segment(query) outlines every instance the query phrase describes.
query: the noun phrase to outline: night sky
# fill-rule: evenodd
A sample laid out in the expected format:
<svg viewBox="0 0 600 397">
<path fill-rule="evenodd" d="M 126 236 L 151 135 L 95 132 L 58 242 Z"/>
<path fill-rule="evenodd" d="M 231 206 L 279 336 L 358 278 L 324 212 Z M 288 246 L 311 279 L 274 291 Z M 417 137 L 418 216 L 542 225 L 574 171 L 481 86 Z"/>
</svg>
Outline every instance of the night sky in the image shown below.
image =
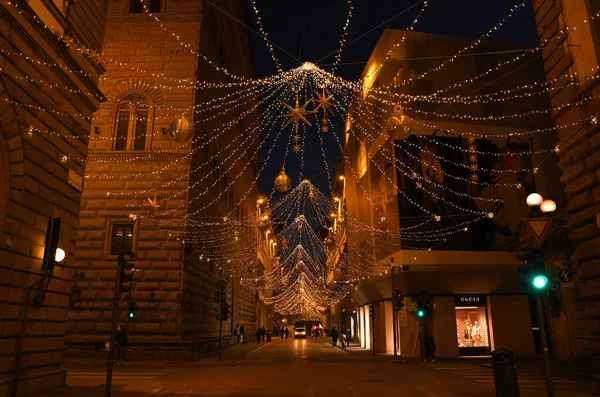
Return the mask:
<svg viewBox="0 0 600 397">
<path fill-rule="evenodd" d="M 348 10 L 348 0 L 255 0 L 261 16 L 263 25 L 271 40 L 278 46 L 301 60 L 314 62 L 337 50 Z M 475 39 L 499 22 L 517 2 L 506 0 L 483 1 L 479 0 L 430 0 L 426 10 L 415 27 L 417 31 L 468 37 Z M 337 74 L 348 80 L 358 79 L 371 53 L 385 28 L 406 30 L 422 6 L 418 4 L 408 11 L 344 48 Z M 353 16 L 348 29 L 347 43 L 414 5 L 417 1 L 397 0 L 354 0 Z M 496 41 L 516 44 L 520 46 L 536 46 L 538 41 L 532 8 L 530 3 L 516 12 L 490 39 Z M 304 155 L 304 178 L 308 178 L 325 193 L 329 195 L 329 186 L 319 142 L 316 128 L 308 128 Z M 276 69 L 263 39 L 254 33 L 249 32 L 257 78 L 276 74 Z M 280 170 L 287 141 L 287 133 L 274 151 L 258 181 L 259 190 L 269 194 L 273 186 L 273 180 Z M 341 159 L 339 145 L 330 133 L 323 136 L 328 166 L 335 166 Z M 298 184 L 300 156 L 290 153 L 287 160 L 286 170 Z M 300 62 L 275 47 L 275 52 L 285 70 L 299 66 Z M 250 0 L 245 0 L 247 25 L 258 32 L 256 20 Z M 259 170 L 268 149 L 272 142 L 265 144 L 259 155 Z M 334 60 L 333 54 L 318 65 L 331 64 Z M 431 54 L 431 56 L 454 55 L 449 54 Z M 338 120 L 340 134 L 342 123 Z M 329 171 L 335 174 L 335 167 Z"/>
</svg>

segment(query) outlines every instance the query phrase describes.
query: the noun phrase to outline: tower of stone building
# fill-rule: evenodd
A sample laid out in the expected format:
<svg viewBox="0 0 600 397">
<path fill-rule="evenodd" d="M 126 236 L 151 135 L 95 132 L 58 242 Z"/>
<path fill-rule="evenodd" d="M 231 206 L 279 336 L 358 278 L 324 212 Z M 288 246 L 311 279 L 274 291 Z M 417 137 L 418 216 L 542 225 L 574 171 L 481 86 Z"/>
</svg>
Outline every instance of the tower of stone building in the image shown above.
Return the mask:
<svg viewBox="0 0 600 397">
<path fill-rule="evenodd" d="M 0 2 L 0 152 L 0 350 L 0 396 L 29 395 L 40 390 L 58 388 L 63 384 L 66 371 L 61 365 L 68 312 L 67 308 L 74 274 L 73 268 L 75 240 L 91 119 L 104 97 L 98 86 L 98 78 L 104 71 L 97 58 L 82 55 L 101 51 L 108 0 L 81 2 L 56 0 L 41 2 Z M 60 218 L 60 229 L 57 247 L 66 254 L 57 256 L 46 242 L 50 218 Z M 53 266 L 52 259 L 62 259 Z"/>
<path fill-rule="evenodd" d="M 144 2 L 152 15 L 141 7 L 137 0 L 118 0 L 110 3 L 103 55 L 107 58 L 107 72 L 99 85 L 108 100 L 94 116 L 89 162 L 86 168 L 75 263 L 77 271 L 82 273 L 77 285 L 82 289 L 81 300 L 72 304 L 67 329 L 70 354 L 88 354 L 90 347 L 103 343 L 109 334 L 118 255 L 121 250 L 136 252 L 134 277 L 131 293 L 122 295 L 120 321 L 127 326 L 130 338 L 139 355 L 155 358 L 177 356 L 183 359 L 194 359 L 211 349 L 220 329 L 213 310 L 215 283 L 220 277 L 219 264 L 200 259 L 201 252 L 184 243 L 185 216 L 194 213 L 217 219 L 230 212 L 240 200 L 247 199 L 235 212 L 242 217 L 254 210 L 256 194 L 252 189 L 254 179 L 253 166 L 242 170 L 238 164 L 228 171 L 222 166 L 221 147 L 232 135 L 242 133 L 243 125 L 234 125 L 226 134 L 204 146 L 204 134 L 210 134 L 222 124 L 222 119 L 204 122 L 194 110 L 197 103 L 210 97 L 210 93 L 198 89 L 195 81 L 225 82 L 228 77 L 213 66 L 224 66 L 238 76 L 252 76 L 252 60 L 244 28 L 229 16 L 200 0 L 156 0 Z M 224 324 L 226 343 L 231 341 L 234 324 L 246 324 L 246 332 L 252 332 L 255 322 L 257 301 L 253 292 L 240 289 L 238 280 L 228 279 L 227 298 L 234 315 Z M 194 138 L 174 139 L 172 123 L 182 119 L 194 126 Z M 239 173 L 234 186 L 219 201 L 218 190 L 210 191 L 199 198 L 199 190 L 217 181 L 217 187 L 225 188 Z M 218 4 L 231 14 L 243 19 L 242 1 L 230 0 Z M 126 309 L 132 300 L 136 306 L 135 319 L 126 318 Z M 217 170 L 206 180 L 196 183 L 209 170 Z M 252 161 L 247 147 L 239 156 L 249 156 L 244 165 Z M 197 172 L 196 167 L 208 162 L 212 165 Z"/>
</svg>

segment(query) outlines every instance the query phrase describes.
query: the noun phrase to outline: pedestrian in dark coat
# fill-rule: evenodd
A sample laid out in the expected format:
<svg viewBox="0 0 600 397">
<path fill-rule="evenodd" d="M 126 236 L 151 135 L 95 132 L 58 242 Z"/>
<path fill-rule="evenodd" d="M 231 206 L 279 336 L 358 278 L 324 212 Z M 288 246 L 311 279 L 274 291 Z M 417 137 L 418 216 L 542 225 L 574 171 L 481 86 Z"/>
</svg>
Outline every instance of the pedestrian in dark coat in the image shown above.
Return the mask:
<svg viewBox="0 0 600 397">
<path fill-rule="evenodd" d="M 431 333 L 428 333 L 425 338 L 425 360 L 426 362 L 431 354 L 432 362 L 435 362 L 435 355 L 436 347 L 435 342 Z"/>
<path fill-rule="evenodd" d="M 257 343 L 260 343 L 261 339 L 261 328 L 257 328 L 256 332 L 255 334 L 257 339 Z"/>
<path fill-rule="evenodd" d="M 331 332 L 332 342 L 333 347 L 334 349 L 337 345 L 337 342 L 339 334 L 335 328 L 333 328 Z"/>
<path fill-rule="evenodd" d="M 285 339 L 287 339 L 289 335 L 289 330 L 287 327 L 285 330 Z"/>
<path fill-rule="evenodd" d="M 265 340 L 266 335 L 267 333 L 266 328 L 262 327 L 264 328 L 261 328 L 261 334 L 263 343 Z"/>
</svg>

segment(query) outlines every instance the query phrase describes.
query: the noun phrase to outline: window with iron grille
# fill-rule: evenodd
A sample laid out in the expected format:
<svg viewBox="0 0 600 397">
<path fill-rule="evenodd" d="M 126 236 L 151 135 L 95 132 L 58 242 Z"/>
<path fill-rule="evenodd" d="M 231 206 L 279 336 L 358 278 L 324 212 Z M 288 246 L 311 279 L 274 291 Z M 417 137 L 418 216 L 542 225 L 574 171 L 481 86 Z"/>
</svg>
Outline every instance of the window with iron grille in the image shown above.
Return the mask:
<svg viewBox="0 0 600 397">
<path fill-rule="evenodd" d="M 120 99 L 117 110 L 117 117 L 115 129 L 115 137 L 114 150 L 120 151 L 129 150 L 134 150 L 138 151 L 146 149 L 147 133 L 150 123 L 150 108 L 148 102 L 145 97 L 137 94 L 132 94 Z"/>
<path fill-rule="evenodd" d="M 134 227 L 133 223 L 114 223 L 111 228 L 110 255 L 118 255 L 122 251 L 131 251 L 133 246 L 133 231 Z"/>
</svg>

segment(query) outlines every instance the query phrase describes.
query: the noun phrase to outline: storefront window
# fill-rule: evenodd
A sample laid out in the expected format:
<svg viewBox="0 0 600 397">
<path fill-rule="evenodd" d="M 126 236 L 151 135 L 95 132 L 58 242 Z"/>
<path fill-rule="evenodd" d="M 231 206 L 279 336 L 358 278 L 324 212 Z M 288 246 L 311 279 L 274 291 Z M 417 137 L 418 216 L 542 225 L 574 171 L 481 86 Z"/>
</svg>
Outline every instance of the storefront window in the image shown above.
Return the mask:
<svg viewBox="0 0 600 397">
<path fill-rule="evenodd" d="M 475 295 L 463 296 L 455 296 L 455 305 L 457 332 L 457 339 L 460 355 L 482 355 L 490 353 L 490 345 L 487 311 L 486 307 L 487 303 L 486 296 Z"/>
</svg>

